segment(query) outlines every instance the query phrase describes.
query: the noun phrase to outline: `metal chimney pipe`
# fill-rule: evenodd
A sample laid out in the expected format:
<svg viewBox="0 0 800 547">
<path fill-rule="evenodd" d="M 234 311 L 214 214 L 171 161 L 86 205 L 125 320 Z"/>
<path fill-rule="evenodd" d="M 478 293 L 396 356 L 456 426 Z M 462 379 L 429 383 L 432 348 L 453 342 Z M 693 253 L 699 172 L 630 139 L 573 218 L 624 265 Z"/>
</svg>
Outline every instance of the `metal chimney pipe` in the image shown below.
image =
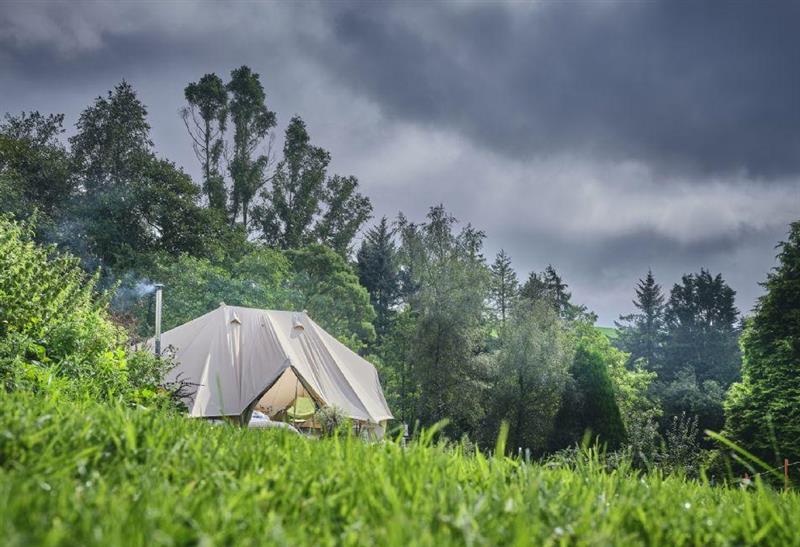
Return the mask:
<svg viewBox="0 0 800 547">
<path fill-rule="evenodd" d="M 161 334 L 162 312 L 162 294 L 163 284 L 157 283 L 154 284 L 155 290 L 155 353 L 157 357 L 161 357 Z"/>
</svg>

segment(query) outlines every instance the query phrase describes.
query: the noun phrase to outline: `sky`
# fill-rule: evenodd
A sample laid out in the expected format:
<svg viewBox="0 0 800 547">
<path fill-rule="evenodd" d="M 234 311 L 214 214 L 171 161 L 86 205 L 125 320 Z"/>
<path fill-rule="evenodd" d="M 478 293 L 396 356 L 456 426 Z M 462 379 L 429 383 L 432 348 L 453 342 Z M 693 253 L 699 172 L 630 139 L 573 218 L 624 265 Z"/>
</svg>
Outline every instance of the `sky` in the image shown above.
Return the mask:
<svg viewBox="0 0 800 547">
<path fill-rule="evenodd" d="M 800 219 L 800 19 L 800 2 L 677 2 L 673 0 L 557 2 L 236 2 L 183 0 L 154 2 L 0 2 L 0 112 L 64 112 L 69 136 L 83 107 L 125 78 L 147 106 L 156 150 L 197 178 L 199 166 L 179 114 L 185 85 L 212 71 L 224 77 L 244 63 L 260 74 L 270 108 L 278 114 L 277 144 L 292 115 L 305 119 L 314 143 L 332 152 L 331 172 L 357 176 L 378 217 L 402 212 L 413 221 L 422 221 L 429 207 L 441 203 L 457 218 L 487 232 L 486 258 L 505 248 L 522 280 L 552 263 L 569 285 L 575 301 L 595 311 L 604 326 L 632 310 L 633 286 L 650 268 L 666 291 L 684 275 L 705 268 L 722 275 L 737 292 L 738 308 L 749 313 L 790 222 Z"/>
</svg>

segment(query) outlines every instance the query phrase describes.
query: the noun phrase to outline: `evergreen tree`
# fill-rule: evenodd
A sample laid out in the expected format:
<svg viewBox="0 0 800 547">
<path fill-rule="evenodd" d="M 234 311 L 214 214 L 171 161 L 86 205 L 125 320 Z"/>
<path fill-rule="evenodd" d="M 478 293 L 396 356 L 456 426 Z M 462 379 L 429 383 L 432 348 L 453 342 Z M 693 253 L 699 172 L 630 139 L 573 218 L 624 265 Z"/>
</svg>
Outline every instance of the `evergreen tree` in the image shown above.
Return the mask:
<svg viewBox="0 0 800 547">
<path fill-rule="evenodd" d="M 388 223 L 386 217 L 382 217 L 378 225 L 368 230 L 357 254 L 357 264 L 360 283 L 369 291 L 371 302 L 376 313 L 376 331 L 379 341 L 388 333 L 392 325 L 396 306 L 400 293 L 400 287 L 398 274 L 397 251 L 393 238 L 394 234 Z"/>
<path fill-rule="evenodd" d="M 248 215 L 251 203 L 258 191 L 266 182 L 266 172 L 270 164 L 269 152 L 257 155 L 257 151 L 269 137 L 272 129 L 276 124 L 276 115 L 265 105 L 266 95 L 258 73 L 253 73 L 249 67 L 243 66 L 231 72 L 231 79 L 227 86 L 230 97 L 228 109 L 234 132 L 233 139 L 233 155 L 229 168 L 233 184 L 230 212 L 232 223 L 241 215 L 243 226 L 248 229 Z"/>
<path fill-rule="evenodd" d="M 519 290 L 517 276 L 511 265 L 511 259 L 502 248 L 491 267 L 491 273 L 492 275 L 490 289 L 491 299 L 496 311 L 499 315 L 502 325 L 505 325 L 507 315 L 513 301 L 516 297 Z"/>
<path fill-rule="evenodd" d="M 181 114 L 191 139 L 194 152 L 203 167 L 203 190 L 207 197 L 209 207 L 225 215 L 227 206 L 227 199 L 224 180 L 220 171 L 220 161 L 224 147 L 223 136 L 226 127 L 228 94 L 225 85 L 220 77 L 213 73 L 204 75 L 198 82 L 190 83 L 183 91 L 189 106 L 182 109 Z"/>
<path fill-rule="evenodd" d="M 739 329 L 738 312 L 734 305 L 735 291 L 727 285 L 720 274 L 714 276 L 702 268 L 699 274 L 684 275 L 680 284 L 674 285 L 665 312 L 667 332 L 667 343 L 665 347 L 665 363 L 659 375 L 661 381 L 673 380 L 681 369 L 690 369 L 695 375 L 699 384 L 712 379 L 725 388 L 738 379 L 741 359 L 738 346 Z"/>
<path fill-rule="evenodd" d="M 759 300 L 745 330 L 742 340 L 744 354 L 743 379 L 729 391 L 726 403 L 726 430 L 733 438 L 755 454 L 779 465 L 787 457 L 794 461 L 800 459 L 800 356 L 800 221 L 791 225 L 788 240 L 780 244 L 779 263 L 768 276 L 764 285 L 766 292 Z"/>
<path fill-rule="evenodd" d="M 550 442 L 550 450 L 558 450 L 579 443 L 587 432 L 611 450 L 617 449 L 625 440 L 625 431 L 620 411 L 615 398 L 614 387 L 610 377 L 608 367 L 601 353 L 584 344 L 579 344 L 570 369 L 571 381 L 567 383 L 559 411 L 554 420 L 556 426 L 553 431 Z"/>
<path fill-rule="evenodd" d="M 639 280 L 635 290 L 636 298 L 632 303 L 639 312 L 619 317 L 620 321 L 614 323 L 618 329 L 617 345 L 624 351 L 630 354 L 630 361 L 644 359 L 649 370 L 658 370 L 662 363 L 662 355 L 665 333 L 665 299 L 660 285 L 656 283 L 652 271 L 648 270 L 646 277 Z"/>
<path fill-rule="evenodd" d="M 568 285 L 563 280 L 552 265 L 548 265 L 544 271 L 540 273 L 531 272 L 528 279 L 520 291 L 520 296 L 532 301 L 543 301 L 547 302 L 556 309 L 562 318 L 572 320 L 585 315 L 593 320 L 597 317 L 587 311 L 586 307 L 572 304 L 571 300 L 572 294 L 567 291 Z"/>
</svg>

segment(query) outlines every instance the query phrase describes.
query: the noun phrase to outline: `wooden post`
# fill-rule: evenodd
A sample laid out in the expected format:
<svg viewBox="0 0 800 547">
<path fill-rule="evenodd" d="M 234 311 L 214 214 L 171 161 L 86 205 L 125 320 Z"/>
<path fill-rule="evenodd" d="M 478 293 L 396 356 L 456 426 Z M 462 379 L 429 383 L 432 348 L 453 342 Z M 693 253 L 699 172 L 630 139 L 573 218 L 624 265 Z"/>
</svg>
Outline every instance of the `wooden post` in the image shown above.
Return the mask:
<svg viewBox="0 0 800 547">
<path fill-rule="evenodd" d="M 785 457 L 784 462 L 784 468 L 785 486 L 785 490 L 789 490 L 789 459 Z"/>
</svg>

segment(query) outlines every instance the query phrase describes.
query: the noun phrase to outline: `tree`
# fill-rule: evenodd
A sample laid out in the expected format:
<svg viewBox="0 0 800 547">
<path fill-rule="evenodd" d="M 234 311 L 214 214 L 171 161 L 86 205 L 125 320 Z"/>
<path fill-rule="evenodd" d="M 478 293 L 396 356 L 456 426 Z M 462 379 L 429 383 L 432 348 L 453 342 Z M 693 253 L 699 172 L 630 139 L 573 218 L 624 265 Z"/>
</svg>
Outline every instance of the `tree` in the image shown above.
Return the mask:
<svg viewBox="0 0 800 547">
<path fill-rule="evenodd" d="M 507 313 L 508 313 L 512 303 L 518 292 L 518 282 L 516 274 L 511 265 L 511 259 L 502 248 L 491 265 L 491 276 L 492 274 L 490 289 L 491 298 L 496 311 L 500 315 L 501 324 L 505 326 Z"/>
<path fill-rule="evenodd" d="M 665 333 L 665 299 L 660 286 L 655 281 L 652 271 L 650 269 L 645 278 L 639 280 L 635 290 L 636 296 L 633 304 L 639 312 L 619 317 L 620 321 L 615 323 L 618 329 L 618 337 L 617 344 L 622 350 L 629 353 L 632 362 L 644 358 L 648 370 L 658 370 L 662 364 Z"/>
<path fill-rule="evenodd" d="M 778 265 L 768 275 L 764 287 L 767 291 L 758 301 L 752 317 L 748 321 L 741 341 L 744 354 L 743 380 L 732 387 L 728 394 L 725 407 L 726 432 L 753 453 L 771 462 L 782 463 L 782 458 L 800 459 L 800 335 L 800 221 L 791 225 L 788 240 L 779 244 Z"/>
<path fill-rule="evenodd" d="M 268 109 L 265 103 L 266 97 L 259 75 L 246 66 L 231 71 L 231 80 L 226 86 L 230 96 L 228 109 L 233 126 L 233 155 L 229 168 L 233 184 L 230 214 L 232 223 L 241 215 L 243 226 L 248 229 L 248 214 L 251 203 L 258 191 L 266 182 L 266 172 L 269 167 L 269 150 L 264 154 L 255 155 L 270 134 L 270 130 L 276 125 L 276 114 Z"/>
<path fill-rule="evenodd" d="M 145 105 L 140 101 L 131 85 L 124 80 L 104 97 L 97 97 L 93 105 L 83 111 L 77 124 L 78 133 L 70 138 L 72 152 L 82 178 L 83 188 L 88 194 L 130 183 L 138 174 L 142 157 L 150 154 L 152 143 L 149 136 L 150 126 L 146 120 L 147 112 Z"/>
<path fill-rule="evenodd" d="M 360 282 L 369 292 L 372 305 L 376 313 L 375 327 L 379 342 L 391 329 L 400 293 L 397 250 L 393 238 L 394 232 L 390 227 L 386 217 L 382 217 L 378 225 L 368 230 L 357 254 L 357 268 Z"/>
<path fill-rule="evenodd" d="M 483 416 L 483 395 L 488 381 L 488 370 L 480 355 L 484 337 L 483 320 L 488 292 L 489 273 L 475 240 L 470 241 L 466 229 L 455 234 L 456 219 L 441 206 L 431 208 L 423 225 L 401 224 L 401 267 L 411 276 L 410 283 L 416 289 L 406 295 L 406 303 L 416 315 L 416 328 L 408 357 L 418 383 L 417 414 L 423 425 L 430 425 L 446 418 L 450 420 L 448 431 L 451 435 L 474 434 Z"/>
<path fill-rule="evenodd" d="M 572 320 L 583 317 L 593 320 L 597 318 L 584 307 L 572 304 L 571 300 L 572 294 L 567 291 L 568 285 L 563 280 L 552 265 L 548 265 L 542 273 L 531 272 L 528 279 L 520 291 L 520 296 L 532 301 L 546 301 L 558 311 L 562 318 Z"/>
<path fill-rule="evenodd" d="M 554 418 L 558 410 L 564 388 L 569 378 L 569 369 L 573 353 L 566 330 L 552 306 L 545 302 L 524 301 L 514 308 L 507 326 L 501 333 L 500 348 L 496 356 L 492 376 L 489 410 L 486 422 L 485 442 L 490 443 L 495 439 L 501 420 L 509 423 L 508 447 L 511 451 L 520 448 L 531 450 L 536 456 L 547 450 L 547 442 L 554 426 Z"/>
<path fill-rule="evenodd" d="M 559 411 L 554 420 L 556 425 L 551 436 L 551 449 L 556 450 L 578 443 L 587 432 L 594 438 L 612 450 L 619 448 L 625 440 L 625 431 L 620 411 L 615 398 L 614 388 L 609 373 L 607 365 L 601 353 L 587 344 L 579 342 L 570 370 L 571 381 L 567 383 Z"/>
<path fill-rule="evenodd" d="M 70 159 L 68 153 L 58 137 L 63 133 L 63 114 L 45 116 L 38 112 L 22 113 L 17 116 L 6 115 L 0 127 L 0 193 L 3 197 L 0 207 L 0 211 L 10 213 L 19 219 L 27 219 L 36 211 L 37 234 L 41 236 L 46 232 L 48 236 L 40 239 L 53 239 L 55 226 L 66 214 L 68 205 L 75 192 L 75 181 L 70 169 Z"/>
<path fill-rule="evenodd" d="M 213 73 L 204 75 L 198 82 L 190 83 L 183 91 L 189 106 L 182 109 L 181 114 L 191 139 L 194 152 L 203 167 L 203 190 L 207 197 L 209 207 L 226 215 L 227 200 L 224 179 L 220 171 L 220 161 L 223 151 L 223 135 L 226 128 L 228 95 L 225 85 L 220 77 Z"/>
<path fill-rule="evenodd" d="M 369 198 L 357 192 L 358 186 L 358 181 L 354 176 L 344 177 L 335 175 L 327 180 L 322 199 L 326 205 L 325 210 L 315 229 L 317 241 L 328 246 L 344 256 L 350 255 L 351 247 L 351 242 L 362 225 L 371 218 L 373 208 Z"/>
<path fill-rule="evenodd" d="M 270 245 L 285 249 L 294 249 L 316 242 L 332 248 L 345 258 L 349 253 L 352 240 L 363 223 L 370 218 L 372 206 L 369 200 L 358 192 L 358 180 L 354 177 L 343 177 L 336 175 L 326 179 L 327 168 L 331 158 L 327 151 L 312 144 L 305 123 L 299 116 L 294 116 L 287 128 L 284 141 L 283 158 L 278 164 L 270 186 L 262 191 L 263 204 L 253 212 L 261 231 L 262 238 Z"/>
<path fill-rule="evenodd" d="M 683 275 L 681 284 L 674 284 L 665 312 L 667 332 L 667 343 L 665 349 L 665 364 L 659 374 L 660 381 L 671 381 L 683 367 L 690 369 L 701 384 L 707 380 L 713 380 L 726 388 L 739 377 L 741 356 L 738 347 L 739 328 L 738 321 L 738 312 L 734 305 L 735 291 L 728 286 L 720 275 L 713 276 L 702 268 L 699 274 Z"/>
<path fill-rule="evenodd" d="M 82 191 L 77 197 L 74 212 L 78 226 L 63 242 L 91 262 L 93 256 L 100 258 L 103 265 L 120 269 L 135 266 L 144 255 L 158 250 L 203 254 L 213 247 L 210 239 L 216 236 L 216 224 L 198 205 L 199 191 L 188 176 L 170 162 L 156 158 L 150 149 L 149 128 L 146 118 L 146 109 L 129 84 L 124 81 L 104 98 L 100 97 L 81 114 L 77 133 L 71 140 Z"/>
</svg>

